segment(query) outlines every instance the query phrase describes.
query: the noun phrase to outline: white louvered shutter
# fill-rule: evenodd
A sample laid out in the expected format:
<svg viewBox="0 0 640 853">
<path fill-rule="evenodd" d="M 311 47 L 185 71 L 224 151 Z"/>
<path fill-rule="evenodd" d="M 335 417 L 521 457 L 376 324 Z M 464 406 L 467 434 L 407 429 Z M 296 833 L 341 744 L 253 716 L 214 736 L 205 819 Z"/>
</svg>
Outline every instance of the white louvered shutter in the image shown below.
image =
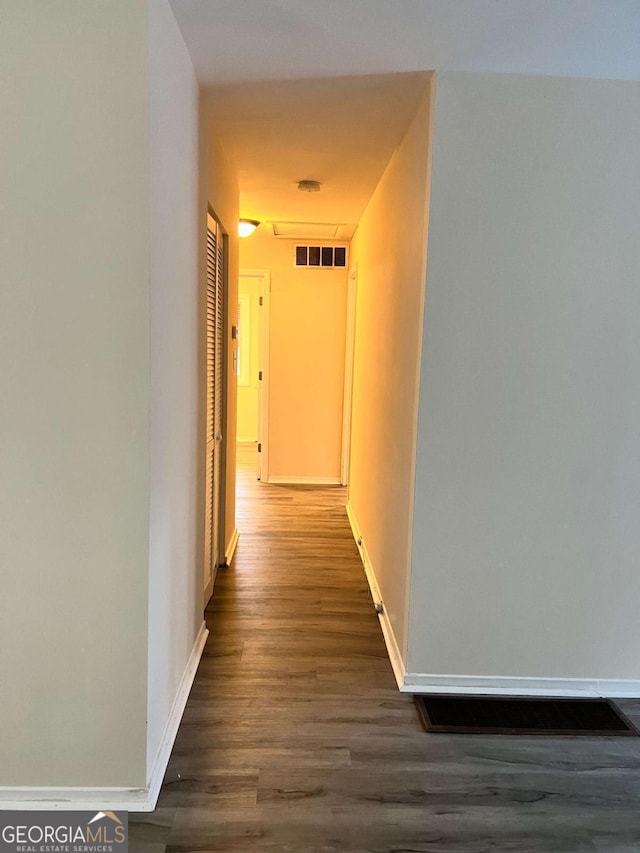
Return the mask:
<svg viewBox="0 0 640 853">
<path fill-rule="evenodd" d="M 224 261 L 222 236 L 216 223 L 209 220 L 206 251 L 206 465 L 205 554 L 204 583 L 206 587 L 213 576 L 217 564 L 219 549 L 219 509 L 221 473 L 223 386 L 224 377 L 223 362 L 224 324 L 223 301 Z"/>
</svg>

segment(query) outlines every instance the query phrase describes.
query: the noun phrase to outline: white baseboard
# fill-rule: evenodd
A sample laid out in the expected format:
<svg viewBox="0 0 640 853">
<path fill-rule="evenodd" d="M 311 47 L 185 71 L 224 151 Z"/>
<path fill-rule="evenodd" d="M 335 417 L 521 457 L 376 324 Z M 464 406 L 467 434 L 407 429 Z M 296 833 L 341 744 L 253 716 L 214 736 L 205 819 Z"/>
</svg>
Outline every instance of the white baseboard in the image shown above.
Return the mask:
<svg viewBox="0 0 640 853">
<path fill-rule="evenodd" d="M 370 558 L 351 504 L 347 502 L 346 511 L 354 538 L 360 554 L 367 580 L 374 602 L 382 604 L 383 608 L 382 612 L 378 614 L 388 654 L 398 686 L 402 691 L 405 680 L 406 668 L 401 651 L 386 610 Z"/>
<path fill-rule="evenodd" d="M 8 788 L 0 787 L 0 811 L 12 810 L 25 811 L 39 810 L 46 811 L 87 811 L 100 810 L 123 811 L 149 811 L 154 809 L 149 804 L 148 792 L 146 788 L 132 789 L 112 787 L 76 788 L 47 788 L 25 787 Z"/>
<path fill-rule="evenodd" d="M 475 676 L 414 673 L 407 673 L 401 688 L 402 692 L 421 694 L 514 695 L 523 696 L 531 696 L 629 698 L 640 697 L 640 681 L 632 680 L 506 677 Z"/>
<path fill-rule="evenodd" d="M 140 810 L 144 811 L 153 811 L 158 798 L 161 786 L 178 730 L 209 632 L 203 620 L 193 646 L 172 706 L 149 777 L 147 786 L 148 800 L 148 807 Z"/>
<path fill-rule="evenodd" d="M 269 475 L 268 484 L 283 485 L 341 485 L 341 477 L 293 476 L 273 476 Z"/>
<path fill-rule="evenodd" d="M 231 536 L 228 544 L 225 551 L 225 558 L 227 566 L 230 566 L 234 556 L 236 548 L 239 538 L 239 532 L 237 528 L 235 528 Z"/>
<path fill-rule="evenodd" d="M 142 788 L 95 787 L 72 788 L 0 787 L 0 810 L 54 810 L 67 811 L 100 810 L 146 812 L 154 810 L 178 729 L 209 631 L 203 622 L 193 647 L 173 704 L 146 787 Z"/>
</svg>

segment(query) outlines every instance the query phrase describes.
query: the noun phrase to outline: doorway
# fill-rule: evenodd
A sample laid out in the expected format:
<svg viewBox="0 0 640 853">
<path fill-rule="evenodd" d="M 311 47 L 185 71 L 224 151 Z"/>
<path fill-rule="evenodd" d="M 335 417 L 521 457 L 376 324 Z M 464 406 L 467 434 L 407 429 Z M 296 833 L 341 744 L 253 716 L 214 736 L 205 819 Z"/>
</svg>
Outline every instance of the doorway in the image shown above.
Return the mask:
<svg viewBox="0 0 640 853">
<path fill-rule="evenodd" d="M 238 439 L 240 443 L 253 442 L 259 461 L 259 477 L 264 484 L 343 485 L 342 455 L 349 452 L 343 440 L 351 428 L 342 421 L 350 416 L 352 379 L 351 362 L 346 369 L 348 269 L 345 265 L 305 266 L 297 263 L 298 240 L 274 238 L 266 228 L 242 241 L 240 252 L 240 350 L 245 352 L 244 364 L 251 360 L 251 377 L 245 380 L 242 353 L 238 376 Z M 325 256 L 334 250 L 325 240 L 321 245 Z M 264 305 L 258 304 L 259 282 Z M 341 247 L 344 258 L 348 251 L 348 242 Z M 353 351 L 353 337 L 348 350 Z"/>
<path fill-rule="evenodd" d="M 355 347 L 357 288 L 357 267 L 353 267 L 349 272 L 347 295 L 347 311 L 345 341 L 345 364 L 343 414 L 342 448 L 341 457 L 341 482 L 344 487 L 349 485 L 350 462 L 353 389 Z"/>
<path fill-rule="evenodd" d="M 239 280 L 237 382 L 238 380 L 237 441 L 239 445 L 256 448 L 256 478 L 268 483 L 269 475 L 269 447 L 268 436 L 269 414 L 269 327 L 270 305 L 270 271 L 262 269 L 246 269 L 240 271 Z"/>
</svg>

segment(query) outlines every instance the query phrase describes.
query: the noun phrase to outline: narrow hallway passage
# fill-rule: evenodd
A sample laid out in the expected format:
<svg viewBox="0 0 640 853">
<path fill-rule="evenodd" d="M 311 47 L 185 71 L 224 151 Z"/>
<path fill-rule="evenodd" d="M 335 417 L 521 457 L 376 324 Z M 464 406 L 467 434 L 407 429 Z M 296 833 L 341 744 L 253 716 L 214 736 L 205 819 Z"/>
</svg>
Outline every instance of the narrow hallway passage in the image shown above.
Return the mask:
<svg viewBox="0 0 640 853">
<path fill-rule="evenodd" d="M 402 754 L 412 755 L 411 736 L 424 737 L 410 697 L 399 695 L 345 511 L 346 488 L 267 485 L 256 481 L 255 446 L 238 446 L 237 521 L 240 537 L 231 569 L 219 571 L 213 597 L 206 614 L 210 635 L 183 719 L 156 812 L 131 833 L 146 852 L 202 850 L 221 851 L 286 850 L 296 851 L 358 849 L 364 838 L 385 838 L 381 825 L 371 827 L 370 799 L 383 801 L 400 784 L 387 763 L 390 735 Z M 397 838 L 399 829 L 389 826 L 389 833 Z"/>
<path fill-rule="evenodd" d="M 549 853 L 635 850 L 640 828 L 636 805 L 640 782 L 640 750 L 636 742 L 613 738 L 499 738 L 423 734 L 411 696 L 398 693 L 344 509 L 345 489 L 263 485 L 255 480 L 254 448 L 239 447 L 237 524 L 241 535 L 232 569 L 220 571 L 206 618 L 211 632 L 185 712 L 155 813 L 131 816 L 131 853 L 223 853 L 339 853 L 391 853 L 429 851 Z M 639 703 L 626 703 L 627 714 L 640 713 Z"/>
</svg>

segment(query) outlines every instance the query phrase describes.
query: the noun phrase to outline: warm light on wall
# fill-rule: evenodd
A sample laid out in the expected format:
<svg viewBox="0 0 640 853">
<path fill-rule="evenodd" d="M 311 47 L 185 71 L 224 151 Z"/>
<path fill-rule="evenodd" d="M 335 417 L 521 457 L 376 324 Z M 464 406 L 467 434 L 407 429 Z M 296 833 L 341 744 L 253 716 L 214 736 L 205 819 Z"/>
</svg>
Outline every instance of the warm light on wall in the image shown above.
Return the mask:
<svg viewBox="0 0 640 853">
<path fill-rule="evenodd" d="M 260 223 L 260 222 L 255 220 L 241 219 L 238 224 L 238 234 L 240 238 L 249 236 L 253 233 Z"/>
</svg>

